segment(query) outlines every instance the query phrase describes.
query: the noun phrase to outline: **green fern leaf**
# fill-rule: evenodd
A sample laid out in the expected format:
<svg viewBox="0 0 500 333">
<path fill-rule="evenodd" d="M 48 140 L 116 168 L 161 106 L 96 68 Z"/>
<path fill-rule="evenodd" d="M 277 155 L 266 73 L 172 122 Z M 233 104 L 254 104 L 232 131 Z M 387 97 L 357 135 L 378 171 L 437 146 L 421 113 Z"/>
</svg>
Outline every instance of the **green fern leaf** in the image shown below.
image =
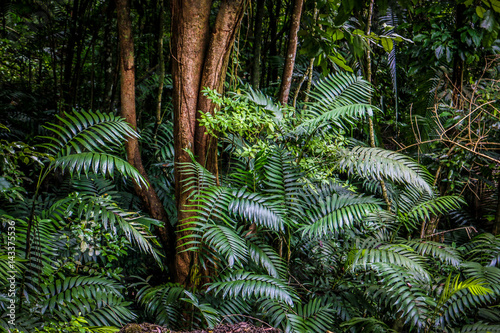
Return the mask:
<svg viewBox="0 0 500 333">
<path fill-rule="evenodd" d="M 280 280 L 268 276 L 256 274 L 239 270 L 220 277 L 218 282 L 211 283 L 206 291 L 214 291 L 216 296 L 217 295 L 221 294 L 222 298 L 230 298 L 240 296 L 244 299 L 251 297 L 264 297 L 270 299 L 275 299 L 283 302 L 289 305 L 293 305 L 293 301 L 296 297 L 294 291 L 287 285 Z"/>
</svg>

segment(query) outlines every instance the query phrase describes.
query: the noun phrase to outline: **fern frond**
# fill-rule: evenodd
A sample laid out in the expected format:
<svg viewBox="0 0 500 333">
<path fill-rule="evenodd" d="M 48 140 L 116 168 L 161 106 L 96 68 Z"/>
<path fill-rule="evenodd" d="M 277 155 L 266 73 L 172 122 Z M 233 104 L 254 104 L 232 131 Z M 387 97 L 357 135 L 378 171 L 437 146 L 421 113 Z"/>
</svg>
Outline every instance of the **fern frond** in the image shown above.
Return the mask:
<svg viewBox="0 0 500 333">
<path fill-rule="evenodd" d="M 137 286 L 142 286 L 138 292 L 136 297 L 140 305 L 144 307 L 147 313 L 155 318 L 158 324 L 173 327 L 177 327 L 179 323 L 178 319 L 181 315 L 180 300 L 184 293 L 185 289 L 181 285 L 170 283 L 163 284 L 155 287 L 150 286 L 146 281 L 137 284 Z"/>
<path fill-rule="evenodd" d="M 432 179 L 432 175 L 425 169 L 407 156 L 391 151 L 379 148 L 363 147 L 356 147 L 351 150 L 340 149 L 338 153 L 338 164 L 340 168 L 350 174 L 354 174 L 364 178 L 369 178 L 380 180 L 389 179 L 395 182 L 411 185 L 419 188 L 430 193 L 434 193 L 431 187 Z"/>
<path fill-rule="evenodd" d="M 353 330 L 353 329 L 369 333 L 376 333 L 397 332 L 392 329 L 384 322 L 372 317 L 354 317 L 348 321 L 341 323 L 340 327 Z"/>
<path fill-rule="evenodd" d="M 123 159 L 108 153 L 92 152 L 84 152 L 81 153 L 66 155 L 58 157 L 49 164 L 56 169 L 60 168 L 63 172 L 68 171 L 72 177 L 81 175 L 82 173 L 87 176 L 91 173 L 99 173 L 105 175 L 114 176 L 114 172 L 116 171 L 126 177 L 129 177 L 141 186 L 149 187 L 149 185 L 145 179 L 137 170 L 137 169 Z"/>
<path fill-rule="evenodd" d="M 228 208 L 230 212 L 231 216 L 237 217 L 251 223 L 255 223 L 260 226 L 277 232 L 284 231 L 284 227 L 286 223 L 282 216 L 282 210 L 268 203 L 269 199 L 257 193 L 250 193 L 245 191 L 244 187 L 241 191 L 233 191 L 233 196 L 234 198 L 230 203 Z"/>
<path fill-rule="evenodd" d="M 289 305 L 292 306 L 296 297 L 294 291 L 287 285 L 280 280 L 264 275 L 258 275 L 247 271 L 239 270 L 220 277 L 218 281 L 210 284 L 207 291 L 214 291 L 216 296 L 220 294 L 222 298 L 240 296 L 244 299 L 252 297 L 258 298 L 262 297 L 270 299 L 275 299 L 284 302 Z"/>
<path fill-rule="evenodd" d="M 464 203 L 464 201 L 461 197 L 453 196 L 444 196 L 440 197 L 437 197 L 427 201 L 419 203 L 409 210 L 406 214 L 409 218 L 408 221 L 410 225 L 414 228 L 418 225 L 423 221 L 428 220 L 433 216 L 444 214 L 454 209 L 459 208 L 461 203 Z"/>
<path fill-rule="evenodd" d="M 372 248 L 353 249 L 349 255 L 352 269 L 365 269 L 372 268 L 374 264 L 382 263 L 387 264 L 391 264 L 419 272 L 425 279 L 429 280 L 429 274 L 425 268 L 425 259 L 410 247 L 400 244 L 380 244 L 380 243 Z"/>
<path fill-rule="evenodd" d="M 64 117 L 56 116 L 61 125 L 50 123 L 44 127 L 54 135 L 53 137 L 41 137 L 49 142 L 39 146 L 46 148 L 55 158 L 69 155 L 77 154 L 89 151 L 103 152 L 117 149 L 126 141 L 128 137 L 137 138 L 139 136 L 126 121 L 124 118 L 110 114 L 97 111 L 88 112 L 82 110 L 71 113 L 64 113 Z"/>
<path fill-rule="evenodd" d="M 284 263 L 282 259 L 271 246 L 268 245 L 263 242 L 259 241 L 252 242 L 251 240 L 247 240 L 249 250 L 250 258 L 259 266 L 263 267 L 269 275 L 276 279 L 283 278 L 286 272 L 286 268 Z"/>
<path fill-rule="evenodd" d="M 335 74 L 331 74 L 324 79 L 316 82 L 314 89 L 310 94 L 319 105 L 323 107 L 328 107 L 332 104 L 336 106 L 343 106 L 351 104 L 363 103 L 367 103 L 371 96 L 373 89 L 369 83 L 360 76 L 345 72 L 338 72 Z"/>
<path fill-rule="evenodd" d="M 345 229 L 352 228 L 355 222 L 360 221 L 368 214 L 380 209 L 381 202 L 375 198 L 367 197 L 357 197 L 350 195 L 338 195 L 334 194 L 323 201 L 318 202 L 317 205 L 306 212 L 307 218 L 309 224 L 302 227 L 298 230 L 304 235 L 311 237 L 320 237 L 330 233 L 338 233 Z"/>
<path fill-rule="evenodd" d="M 411 247 L 422 256 L 430 256 L 439 260 L 446 264 L 457 267 L 461 264 L 462 260 L 460 254 L 457 249 L 442 243 L 439 243 L 430 241 L 411 240 L 403 243 Z"/>
<path fill-rule="evenodd" d="M 495 235 L 487 233 L 483 233 L 475 237 L 467 246 L 469 249 L 467 255 L 470 260 L 473 260 L 489 266 L 500 266 L 500 235 L 495 236 Z"/>
<path fill-rule="evenodd" d="M 200 311 L 203 317 L 207 323 L 208 327 L 215 327 L 221 320 L 219 312 L 208 304 L 200 301 L 196 295 L 186 290 L 184 294 L 188 297 L 181 299 L 191 304 Z"/>
</svg>

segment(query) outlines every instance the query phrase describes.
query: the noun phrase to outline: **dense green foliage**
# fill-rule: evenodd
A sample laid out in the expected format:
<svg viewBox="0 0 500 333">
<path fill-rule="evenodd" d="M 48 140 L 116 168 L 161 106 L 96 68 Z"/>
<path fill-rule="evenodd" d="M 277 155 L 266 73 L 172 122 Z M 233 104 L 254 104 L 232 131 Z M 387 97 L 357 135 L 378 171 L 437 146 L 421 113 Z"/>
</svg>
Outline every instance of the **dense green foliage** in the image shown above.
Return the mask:
<svg viewBox="0 0 500 333">
<path fill-rule="evenodd" d="M 158 41 L 171 42 L 169 29 L 159 29 L 161 1 L 136 1 L 131 5 L 136 48 L 137 129 L 119 115 L 119 79 L 115 6 L 113 2 L 80 0 L 38 2 L 22 0 L 2 3 L 0 32 L 0 332 L 115 332 L 126 323 L 148 321 L 179 330 L 243 321 L 262 322 L 289 332 L 500 332 L 500 202 L 499 189 L 500 3 L 496 1 L 376 1 L 372 18 L 368 1 L 309 1 L 305 3 L 289 106 L 276 104 L 293 1 L 264 0 L 263 35 L 257 40 L 257 4 L 248 3 L 230 61 L 223 94 L 206 88 L 202 91 L 213 103 L 214 113 L 200 113 L 199 122 L 217 142 L 218 170 L 212 174 L 195 160 L 176 166 L 188 179 L 182 186 L 190 195 L 188 220 L 177 221 L 174 176 L 174 120 L 171 101 L 172 73 L 160 78 Z M 155 190 L 171 221 L 185 236 L 188 254 L 193 257 L 189 282 L 183 285 L 173 282 L 158 232 L 163 222 L 151 218 L 134 190 L 134 184 Z M 150 183 L 126 160 L 124 145 L 128 138 L 138 138 Z M 258 84 L 252 85 L 256 44 L 262 45 Z M 155 113 L 160 79 L 164 82 L 160 117 Z M 220 2 L 214 1 L 212 19 Z M 167 69 L 173 60 L 166 56 Z"/>
</svg>

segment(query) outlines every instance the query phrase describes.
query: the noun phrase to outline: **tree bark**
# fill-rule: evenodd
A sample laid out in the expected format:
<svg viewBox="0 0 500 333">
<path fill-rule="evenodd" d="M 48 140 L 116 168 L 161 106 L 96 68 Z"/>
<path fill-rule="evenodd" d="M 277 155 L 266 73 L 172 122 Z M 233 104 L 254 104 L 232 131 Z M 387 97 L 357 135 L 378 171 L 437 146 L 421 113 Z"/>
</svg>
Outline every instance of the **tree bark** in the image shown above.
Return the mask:
<svg viewBox="0 0 500 333">
<path fill-rule="evenodd" d="M 493 226 L 492 230 L 492 234 L 497 235 L 499 235 L 500 233 L 500 176 L 497 181 L 497 196 L 498 196 L 497 200 L 497 204 L 495 217 Z"/>
<path fill-rule="evenodd" d="M 372 81 L 371 53 L 370 46 L 369 48 L 368 46 L 366 55 L 367 59 L 367 67 L 366 74 L 367 80 L 371 85 Z M 374 126 L 373 117 L 369 117 L 370 146 L 374 149 L 376 147 L 375 138 L 375 131 Z M 391 202 L 388 196 L 387 188 L 384 180 L 380 180 L 381 188 L 383 197 L 385 202 L 386 202 L 388 211 L 391 211 Z M 370 1 L 369 9 L 367 26 L 366 35 L 370 35 L 373 15 L 374 5 L 375 0 Z M 371 104 L 371 95 L 369 98 L 368 104 Z"/>
<path fill-rule="evenodd" d="M 257 7 L 255 16 L 254 39 L 254 49 L 253 47 L 254 58 L 252 66 L 252 75 L 251 79 L 252 85 L 255 89 L 259 89 L 260 83 L 260 78 L 262 55 L 262 37 L 264 9 L 265 0 L 257 0 Z"/>
<path fill-rule="evenodd" d="M 295 0 L 294 5 L 290 30 L 288 41 L 287 55 L 286 56 L 284 69 L 281 83 L 279 96 L 278 101 L 283 105 L 287 104 L 288 102 L 295 60 L 298 41 L 298 33 L 300 26 L 300 22 L 302 11 L 303 4 L 304 0 Z"/>
<path fill-rule="evenodd" d="M 159 73 L 159 84 L 157 96 L 156 111 L 156 120 L 154 132 L 156 138 L 158 128 L 161 124 L 162 120 L 161 109 L 162 111 L 162 100 L 164 84 L 165 70 L 165 65 L 163 53 L 163 49 L 164 27 L 165 23 L 164 16 L 164 5 L 163 0 L 158 0 L 159 18 L 159 26 L 158 49 L 158 59 L 160 72 Z"/>
<path fill-rule="evenodd" d="M 223 0 L 220 6 L 215 25 L 212 34 L 207 54 L 205 60 L 201 82 L 201 88 L 208 88 L 216 90 L 221 94 L 225 78 L 230 55 L 237 31 L 242 19 L 245 0 Z M 195 151 L 198 163 L 204 166 L 213 173 L 217 173 L 217 143 L 215 138 L 205 134 L 206 128 L 197 124 L 195 134 Z M 197 110 L 206 113 L 208 112 L 213 113 L 214 105 L 200 90 L 198 98 L 198 105 Z"/>
<path fill-rule="evenodd" d="M 467 7 L 463 4 L 457 4 L 456 10 L 454 38 L 457 44 L 457 49 L 455 52 L 453 62 L 453 70 L 452 77 L 453 91 L 452 96 L 453 106 L 457 108 L 457 109 L 462 108 L 461 101 L 462 89 L 464 62 L 458 53 L 465 48 L 461 39 L 460 30 L 465 24 L 465 17 L 464 13 Z"/>
<path fill-rule="evenodd" d="M 245 0 L 223 0 L 220 5 L 213 32 L 209 35 L 209 19 L 212 0 L 196 1 L 173 0 L 172 5 L 172 42 L 174 102 L 175 174 L 176 197 L 179 224 L 177 228 L 178 232 L 176 264 L 177 273 L 176 281 L 187 286 L 194 284 L 196 276 L 190 276 L 191 271 L 198 271 L 196 253 L 182 252 L 185 248 L 185 243 L 189 241 L 190 231 L 183 231 L 187 225 L 181 225 L 192 217 L 192 213 L 187 211 L 188 199 L 190 193 L 185 190 L 183 185 L 188 175 L 180 172 L 179 163 L 189 162 L 192 160 L 186 150 L 195 154 L 197 161 L 211 171 L 217 173 L 217 144 L 215 139 L 211 141 L 204 128 L 199 126 L 197 121 L 198 111 L 209 112 L 213 111 L 212 103 L 201 92 L 202 88 L 207 87 L 221 91 L 223 86 L 230 54 L 237 30 L 242 19 Z"/>
<path fill-rule="evenodd" d="M 119 36 L 120 54 L 120 67 L 121 77 L 120 81 L 121 89 L 121 114 L 134 129 L 137 129 L 137 124 L 135 102 L 135 78 L 134 47 L 130 14 L 130 9 L 128 0 L 116 0 L 118 32 Z M 153 218 L 164 222 L 164 226 L 159 228 L 158 231 L 160 240 L 166 253 L 166 263 L 169 269 L 169 275 L 175 275 L 175 267 L 172 260 L 175 254 L 174 230 L 170 222 L 167 214 L 159 198 L 154 189 L 151 185 L 147 188 L 140 187 L 140 184 L 134 183 L 134 188 L 136 193 L 140 198 Z M 136 168 L 150 184 L 148 176 L 143 166 L 139 148 L 139 141 L 135 138 L 128 138 L 125 146 L 128 162 Z"/>
<path fill-rule="evenodd" d="M 184 189 L 183 184 L 188 176 L 180 172 L 179 163 L 191 162 L 191 158 L 187 151 L 194 152 L 194 140 L 196 128 L 196 118 L 198 98 L 200 88 L 202 72 L 209 36 L 209 19 L 212 0 L 207 0 L 173 0 L 171 4 L 172 12 L 172 64 L 174 119 L 175 176 L 175 192 L 178 215 L 178 252 L 175 259 L 176 271 L 176 282 L 186 285 L 190 282 L 189 275 L 193 256 L 188 252 L 179 252 L 185 249 L 184 245 L 187 240 L 179 240 L 183 236 L 187 234 L 181 225 L 183 221 L 193 216 L 185 209 L 188 202 L 189 193 Z"/>
</svg>

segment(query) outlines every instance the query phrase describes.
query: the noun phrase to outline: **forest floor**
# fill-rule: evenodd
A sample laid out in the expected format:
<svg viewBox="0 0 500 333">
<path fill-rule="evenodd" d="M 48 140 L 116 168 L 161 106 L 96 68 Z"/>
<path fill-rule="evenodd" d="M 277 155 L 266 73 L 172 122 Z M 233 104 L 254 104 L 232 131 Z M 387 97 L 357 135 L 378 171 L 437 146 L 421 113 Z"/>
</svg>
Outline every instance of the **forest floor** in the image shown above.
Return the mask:
<svg viewBox="0 0 500 333">
<path fill-rule="evenodd" d="M 236 324 L 232 324 L 220 325 L 212 329 L 200 330 L 177 332 L 157 325 L 145 323 L 143 324 L 129 324 L 122 328 L 118 333 L 281 333 L 281 330 L 275 328 L 269 327 L 257 327 L 249 323 L 241 322 Z"/>
</svg>

